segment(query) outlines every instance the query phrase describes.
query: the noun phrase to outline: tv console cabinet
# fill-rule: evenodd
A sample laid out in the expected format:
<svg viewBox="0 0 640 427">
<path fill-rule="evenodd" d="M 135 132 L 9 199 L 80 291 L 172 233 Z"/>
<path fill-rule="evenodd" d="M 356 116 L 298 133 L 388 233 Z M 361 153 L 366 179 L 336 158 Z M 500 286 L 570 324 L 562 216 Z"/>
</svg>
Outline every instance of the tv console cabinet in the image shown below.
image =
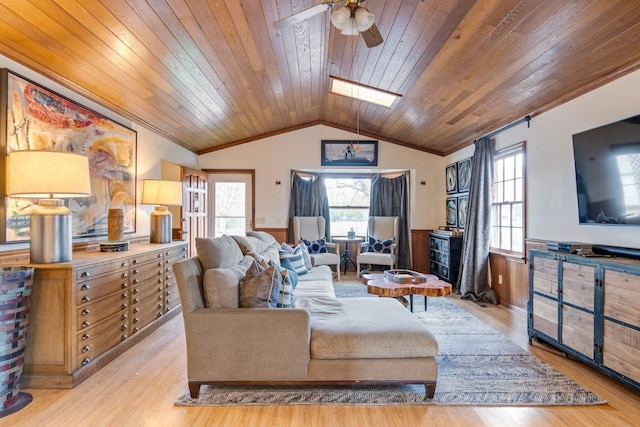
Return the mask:
<svg viewBox="0 0 640 427">
<path fill-rule="evenodd" d="M 171 265 L 175 262 L 187 257 L 187 242 L 178 241 L 166 244 L 130 244 L 127 252 L 74 252 L 72 262 L 56 264 L 31 264 L 35 269 L 32 291 L 24 370 L 21 384 L 22 388 L 73 388 L 145 337 L 179 312 L 179 298 Z"/>
<path fill-rule="evenodd" d="M 459 273 L 463 236 L 454 236 L 442 233 L 433 232 L 429 234 L 429 272 L 435 275 L 448 283 L 455 284 L 457 281 Z"/>
<path fill-rule="evenodd" d="M 640 261 L 631 259 L 600 257 L 585 257 L 558 252 L 530 249 L 529 299 L 528 306 L 528 334 L 530 339 L 540 339 L 556 347 L 569 355 L 590 365 L 640 392 L 640 332 Z"/>
</svg>

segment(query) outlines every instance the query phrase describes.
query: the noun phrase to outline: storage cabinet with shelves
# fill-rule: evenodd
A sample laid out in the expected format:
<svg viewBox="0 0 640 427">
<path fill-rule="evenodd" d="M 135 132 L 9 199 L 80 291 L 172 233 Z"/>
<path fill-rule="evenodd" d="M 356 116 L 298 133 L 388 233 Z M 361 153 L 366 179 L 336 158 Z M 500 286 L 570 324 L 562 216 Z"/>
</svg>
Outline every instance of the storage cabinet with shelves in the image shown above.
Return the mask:
<svg viewBox="0 0 640 427">
<path fill-rule="evenodd" d="M 71 388 L 78 384 L 146 336 L 178 312 L 179 302 L 170 294 L 175 283 L 171 269 L 172 263 L 187 256 L 187 244 L 179 241 L 166 244 L 137 244 L 129 246 L 129 251 L 108 253 L 95 251 L 74 253 L 72 262 L 56 264 L 34 264 L 35 273 L 32 291 L 29 332 L 22 383 L 24 388 Z"/>
<path fill-rule="evenodd" d="M 463 236 L 452 236 L 445 234 L 434 232 L 429 234 L 429 272 L 450 283 L 455 283 L 458 278 Z"/>
<path fill-rule="evenodd" d="M 640 345 L 640 261 L 614 258 L 588 258 L 550 251 L 530 250 L 530 295 L 528 307 L 528 332 L 530 339 L 539 338 L 557 347 L 568 354 L 591 365 L 635 389 L 640 391 L 640 356 L 636 350 Z"/>
</svg>

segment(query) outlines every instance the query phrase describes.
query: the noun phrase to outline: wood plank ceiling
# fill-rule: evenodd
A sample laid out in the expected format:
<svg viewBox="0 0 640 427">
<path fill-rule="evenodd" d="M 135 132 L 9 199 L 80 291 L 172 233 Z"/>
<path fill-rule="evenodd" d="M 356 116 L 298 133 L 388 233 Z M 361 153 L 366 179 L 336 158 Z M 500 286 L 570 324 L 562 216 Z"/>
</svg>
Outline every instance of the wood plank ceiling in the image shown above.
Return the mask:
<svg viewBox="0 0 640 427">
<path fill-rule="evenodd" d="M 0 0 L 0 53 L 55 80 L 110 109 L 200 154 L 317 123 L 353 131 L 358 127 L 363 135 L 442 155 L 470 144 L 472 140 L 530 114 L 541 112 L 640 67 L 640 1 L 632 0 L 370 0 L 365 4 L 374 15 L 385 43 L 369 50 L 360 37 L 344 36 L 331 26 L 328 11 L 281 31 L 271 23 L 317 4 L 322 0 Z M 328 93 L 330 74 L 404 95 L 392 108 L 377 107 Z"/>
</svg>

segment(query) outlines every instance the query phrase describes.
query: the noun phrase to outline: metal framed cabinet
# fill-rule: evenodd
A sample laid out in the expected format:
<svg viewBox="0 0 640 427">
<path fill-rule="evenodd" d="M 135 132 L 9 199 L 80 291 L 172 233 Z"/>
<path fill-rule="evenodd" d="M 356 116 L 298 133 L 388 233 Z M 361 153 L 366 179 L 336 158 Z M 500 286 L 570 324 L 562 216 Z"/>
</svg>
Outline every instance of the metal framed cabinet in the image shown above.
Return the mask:
<svg viewBox="0 0 640 427">
<path fill-rule="evenodd" d="M 591 257 L 587 258 L 553 251 L 530 250 L 530 263 L 528 315 L 528 333 L 530 340 L 536 338 L 548 342 L 571 356 L 591 365 L 612 377 L 635 389 L 640 391 L 640 354 L 637 350 L 640 346 L 640 261 L 618 258 Z"/>
</svg>

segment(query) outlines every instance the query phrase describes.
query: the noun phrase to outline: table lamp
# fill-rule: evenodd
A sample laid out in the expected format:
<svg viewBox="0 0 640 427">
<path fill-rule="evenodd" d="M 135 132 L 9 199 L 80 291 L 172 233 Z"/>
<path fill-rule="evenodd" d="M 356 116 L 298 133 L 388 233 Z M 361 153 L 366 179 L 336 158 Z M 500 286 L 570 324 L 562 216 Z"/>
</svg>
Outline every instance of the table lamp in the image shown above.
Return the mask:
<svg viewBox="0 0 640 427">
<path fill-rule="evenodd" d="M 38 204 L 33 205 L 30 214 L 30 262 L 35 264 L 69 262 L 72 258 L 72 213 L 64 204 L 63 198 L 87 197 L 91 195 L 91 187 L 88 158 L 71 152 L 26 150 L 10 152 L 7 156 L 7 195 L 15 197 L 30 198 L 40 198 Z"/>
<path fill-rule="evenodd" d="M 178 181 L 171 181 L 155 179 L 148 179 L 142 181 L 142 204 L 151 204 L 158 205 L 150 215 L 150 243 L 169 243 L 172 239 L 172 215 L 167 205 L 182 205 L 182 183 Z"/>
</svg>

